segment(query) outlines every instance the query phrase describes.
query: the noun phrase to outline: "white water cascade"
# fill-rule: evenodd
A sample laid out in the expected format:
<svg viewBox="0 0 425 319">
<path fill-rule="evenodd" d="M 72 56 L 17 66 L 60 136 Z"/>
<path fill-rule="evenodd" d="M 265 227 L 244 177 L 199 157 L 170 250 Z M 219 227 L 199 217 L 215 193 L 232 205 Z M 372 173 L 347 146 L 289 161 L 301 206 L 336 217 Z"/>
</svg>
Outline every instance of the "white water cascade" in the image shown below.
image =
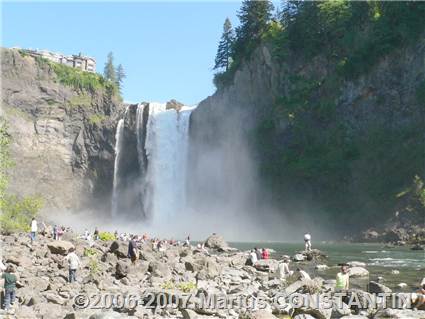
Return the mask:
<svg viewBox="0 0 425 319">
<path fill-rule="evenodd" d="M 153 224 L 165 222 L 171 218 L 176 217 L 182 214 L 185 208 L 186 202 L 186 185 L 188 162 L 188 140 L 189 118 L 193 108 L 188 107 L 184 107 L 179 111 L 172 109 L 167 110 L 165 104 L 155 103 L 150 103 L 149 108 L 149 116 L 146 133 L 145 149 L 148 161 L 148 168 L 146 174 L 146 181 L 150 186 L 147 195 L 150 200 L 150 207 Z"/>
<path fill-rule="evenodd" d="M 116 138 L 115 151 L 114 173 L 113 182 L 112 207 L 112 215 L 114 218 L 117 214 L 117 206 L 118 184 L 118 169 L 120 161 L 121 155 L 121 149 L 123 136 L 124 124 L 124 119 L 120 119 L 118 122 L 116 131 L 115 140 Z"/>
<path fill-rule="evenodd" d="M 116 134 L 116 152 L 112 202 L 112 216 L 116 218 L 120 217 L 121 213 L 117 202 L 122 202 L 120 184 L 121 171 L 129 163 L 124 160 L 131 153 L 137 156 L 138 167 L 140 171 L 135 173 L 138 177 L 138 182 L 133 191 L 140 199 L 140 205 L 132 210 L 131 215 L 136 216 L 144 215 L 153 227 L 171 221 L 170 218 L 182 216 L 186 208 L 186 186 L 188 163 L 189 118 L 194 107 L 183 106 L 179 111 L 172 109 L 167 109 L 166 104 L 156 103 L 131 105 L 133 112 L 128 109 L 125 113 L 124 118 L 119 121 Z M 124 128 L 127 124 L 126 116 L 135 119 L 134 132 L 136 141 L 132 144 L 124 139 Z M 128 189 L 123 192 L 129 194 Z"/>
</svg>

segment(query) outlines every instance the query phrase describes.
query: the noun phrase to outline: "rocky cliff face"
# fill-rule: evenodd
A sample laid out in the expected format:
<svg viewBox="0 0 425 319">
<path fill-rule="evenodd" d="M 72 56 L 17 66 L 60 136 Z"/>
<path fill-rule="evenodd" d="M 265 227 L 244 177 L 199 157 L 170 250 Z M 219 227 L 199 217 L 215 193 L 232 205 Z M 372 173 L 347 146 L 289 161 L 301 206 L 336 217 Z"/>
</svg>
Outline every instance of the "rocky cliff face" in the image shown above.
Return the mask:
<svg viewBox="0 0 425 319">
<path fill-rule="evenodd" d="M 77 210 L 83 207 L 109 211 L 109 205 L 113 179 L 115 131 L 117 115 L 122 109 L 116 97 L 109 97 L 103 89 L 93 92 L 74 89 L 59 83 L 57 76 L 48 63 L 40 63 L 30 56 L 23 56 L 16 50 L 2 49 L 1 54 L 2 86 L 2 115 L 6 118 L 12 139 L 11 152 L 16 164 L 11 173 L 10 191 L 20 194 L 39 194 L 44 198 L 46 209 L 66 209 Z"/>
<path fill-rule="evenodd" d="M 257 174 L 262 194 L 255 199 L 275 202 L 276 207 L 283 208 L 287 202 L 308 202 L 314 209 L 306 209 L 313 219 L 339 223 L 354 227 L 354 222 L 367 226 L 393 213 L 395 192 L 409 184 L 415 174 L 423 175 L 423 157 L 425 119 L 424 102 L 418 97 L 425 82 L 425 43 L 423 39 L 412 47 L 404 47 L 381 59 L 370 72 L 352 80 L 336 76 L 336 67 L 325 57 L 319 56 L 309 61 L 289 55 L 285 62 L 279 62 L 273 57 L 271 49 L 265 46 L 256 49 L 250 57 L 243 61 L 235 76 L 232 84 L 218 89 L 215 94 L 202 101 L 192 115 L 191 124 L 192 162 L 198 172 L 193 178 L 196 182 L 198 192 L 210 192 L 211 184 L 207 177 L 202 175 L 202 153 L 227 149 L 227 156 L 236 168 L 242 156 L 230 146 L 245 143 Z M 304 96 L 303 85 L 314 83 L 314 89 Z M 332 210 L 331 216 L 320 213 Z M 290 106 L 299 113 L 288 112 Z M 340 157 L 338 151 L 347 148 Z M 306 81 L 299 85 L 300 78 Z M 333 137 L 338 137 L 338 142 L 333 141 Z M 243 183 L 236 186 L 243 188 Z"/>
</svg>

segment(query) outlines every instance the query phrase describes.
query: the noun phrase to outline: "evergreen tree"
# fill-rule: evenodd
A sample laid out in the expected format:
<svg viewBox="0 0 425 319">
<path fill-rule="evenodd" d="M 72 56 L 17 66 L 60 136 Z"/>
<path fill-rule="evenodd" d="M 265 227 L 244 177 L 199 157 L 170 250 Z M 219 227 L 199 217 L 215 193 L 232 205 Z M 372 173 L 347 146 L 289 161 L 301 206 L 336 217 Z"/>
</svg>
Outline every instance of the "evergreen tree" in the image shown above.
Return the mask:
<svg viewBox="0 0 425 319">
<path fill-rule="evenodd" d="M 104 72 L 104 78 L 114 83 L 116 83 L 116 75 L 115 68 L 113 62 L 113 53 L 111 52 L 110 51 L 107 57 L 107 62 L 105 63 Z"/>
<path fill-rule="evenodd" d="M 234 38 L 234 32 L 229 18 L 226 18 L 223 27 L 223 32 L 219 43 L 217 52 L 215 60 L 215 64 L 214 69 L 225 68 L 226 72 L 230 65 L 231 59 L 232 49 Z"/>
<path fill-rule="evenodd" d="M 116 83 L 118 87 L 119 90 L 121 90 L 123 81 L 126 76 L 123 66 L 120 63 L 116 69 Z"/>
<path fill-rule="evenodd" d="M 235 51 L 244 51 L 249 44 L 260 39 L 262 35 L 267 31 L 270 20 L 272 16 L 272 12 L 274 8 L 270 0 L 264 0 L 260 1 L 256 0 L 244 0 L 238 13 L 238 17 L 240 21 L 240 26 L 236 28 L 237 39 Z"/>
</svg>

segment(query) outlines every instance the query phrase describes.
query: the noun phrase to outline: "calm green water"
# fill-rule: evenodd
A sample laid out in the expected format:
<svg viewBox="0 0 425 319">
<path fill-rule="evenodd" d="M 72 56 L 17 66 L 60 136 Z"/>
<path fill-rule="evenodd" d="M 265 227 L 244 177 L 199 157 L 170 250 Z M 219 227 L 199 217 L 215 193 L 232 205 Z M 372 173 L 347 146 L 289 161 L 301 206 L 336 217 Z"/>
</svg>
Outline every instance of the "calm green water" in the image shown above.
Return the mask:
<svg viewBox="0 0 425 319">
<path fill-rule="evenodd" d="M 425 251 L 414 251 L 407 247 L 400 247 L 388 248 L 381 244 L 334 243 L 313 243 L 313 248 L 319 249 L 328 255 L 329 259 L 325 262 L 330 268 L 325 271 L 320 271 L 314 270 L 314 264 L 310 263 L 299 263 L 291 262 L 290 267 L 294 269 L 299 266 L 315 276 L 320 276 L 326 279 L 334 279 L 339 268 L 336 264 L 344 262 L 355 261 L 365 262 L 370 273 L 369 280 L 376 280 L 378 276 L 384 277 L 384 284 L 396 291 L 410 291 L 417 288 L 423 277 L 425 277 Z M 256 247 L 260 248 L 265 247 L 275 250 L 271 255 L 272 258 L 279 259 L 284 254 L 292 256 L 298 251 L 303 250 L 303 243 L 233 243 L 230 245 L 241 250 L 246 250 Z M 369 278 L 351 279 L 351 286 L 357 287 L 365 289 Z M 405 282 L 409 286 L 402 290 L 397 287 L 397 283 Z M 392 270 L 399 270 L 400 274 L 396 275 L 391 273 Z"/>
</svg>

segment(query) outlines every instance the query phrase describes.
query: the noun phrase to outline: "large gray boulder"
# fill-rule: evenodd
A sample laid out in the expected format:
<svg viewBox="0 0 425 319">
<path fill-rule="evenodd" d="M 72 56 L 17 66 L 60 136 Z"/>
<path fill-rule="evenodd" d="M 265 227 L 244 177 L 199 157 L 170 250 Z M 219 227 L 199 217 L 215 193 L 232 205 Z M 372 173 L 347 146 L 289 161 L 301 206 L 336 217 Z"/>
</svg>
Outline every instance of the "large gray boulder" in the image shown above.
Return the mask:
<svg viewBox="0 0 425 319">
<path fill-rule="evenodd" d="M 49 251 L 53 254 L 67 255 L 71 248 L 75 248 L 73 244 L 71 242 L 67 241 L 57 240 L 58 241 L 53 241 L 47 244 Z"/>
<path fill-rule="evenodd" d="M 213 234 L 207 238 L 205 242 L 205 246 L 209 248 L 218 250 L 219 251 L 228 251 L 230 247 L 229 246 L 222 236 L 215 234 Z"/>
<path fill-rule="evenodd" d="M 372 293 L 377 293 L 375 294 L 382 293 L 391 293 L 392 291 L 391 289 L 380 283 L 374 281 L 370 281 L 369 284 L 369 292 Z"/>
<path fill-rule="evenodd" d="M 128 243 L 127 243 L 120 241 L 113 241 L 109 249 L 109 252 L 113 253 L 119 258 L 127 258 L 128 254 Z"/>
<path fill-rule="evenodd" d="M 358 266 L 349 268 L 349 273 L 350 277 L 364 277 L 369 275 L 369 271 L 366 269 L 362 267 L 356 267 Z"/>
</svg>

